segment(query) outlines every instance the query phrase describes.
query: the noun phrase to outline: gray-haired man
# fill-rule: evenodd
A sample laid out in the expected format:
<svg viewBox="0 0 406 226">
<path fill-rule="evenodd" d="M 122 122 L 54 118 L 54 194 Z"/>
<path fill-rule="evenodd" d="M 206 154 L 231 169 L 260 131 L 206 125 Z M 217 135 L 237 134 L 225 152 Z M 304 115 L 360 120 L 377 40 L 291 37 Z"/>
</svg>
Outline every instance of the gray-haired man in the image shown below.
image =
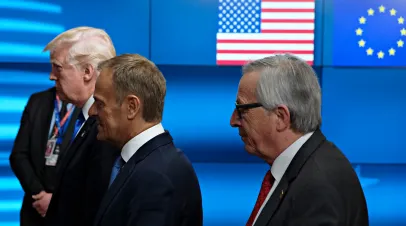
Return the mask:
<svg viewBox="0 0 406 226">
<path fill-rule="evenodd" d="M 238 128 L 246 150 L 251 154 L 258 156 L 272 166 L 268 172 L 264 172 L 265 176 L 255 205 L 246 225 L 264 226 L 269 225 L 284 225 L 295 226 L 322 225 L 326 226 L 345 225 L 349 226 L 368 225 L 368 214 L 365 197 L 359 181 L 349 161 L 335 145 L 327 140 L 320 130 L 321 120 L 321 92 L 317 78 L 313 70 L 306 62 L 290 54 L 272 56 L 252 62 L 244 66 L 243 73 L 238 90 L 236 108 L 231 117 L 231 126 Z"/>
</svg>

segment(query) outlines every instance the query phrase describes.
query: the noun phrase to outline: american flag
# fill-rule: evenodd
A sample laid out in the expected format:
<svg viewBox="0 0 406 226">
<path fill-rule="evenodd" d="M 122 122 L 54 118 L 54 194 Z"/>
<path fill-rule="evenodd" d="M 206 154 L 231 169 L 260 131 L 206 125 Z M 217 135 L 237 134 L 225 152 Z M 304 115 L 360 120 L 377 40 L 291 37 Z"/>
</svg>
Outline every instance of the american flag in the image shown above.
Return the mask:
<svg viewBox="0 0 406 226">
<path fill-rule="evenodd" d="M 291 53 L 313 65 L 314 55 L 314 38 L 315 0 L 219 0 L 219 5 L 216 61 L 218 65 L 242 65 L 249 61 L 258 59 L 272 55 L 276 53 Z"/>
</svg>

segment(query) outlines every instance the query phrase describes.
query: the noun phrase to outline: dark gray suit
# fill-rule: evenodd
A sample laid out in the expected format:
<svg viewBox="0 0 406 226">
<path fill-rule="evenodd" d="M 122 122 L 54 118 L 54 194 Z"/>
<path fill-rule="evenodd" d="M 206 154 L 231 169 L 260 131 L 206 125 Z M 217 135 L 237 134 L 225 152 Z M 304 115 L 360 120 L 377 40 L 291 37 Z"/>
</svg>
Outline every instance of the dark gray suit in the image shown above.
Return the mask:
<svg viewBox="0 0 406 226">
<path fill-rule="evenodd" d="M 292 161 L 278 185 L 256 221 L 255 226 L 364 226 L 369 226 L 367 207 L 365 197 L 358 178 L 349 161 L 335 145 L 327 140 L 320 130 L 317 130 L 300 149 Z"/>
<path fill-rule="evenodd" d="M 57 179 L 54 173 L 60 166 L 66 152 L 66 149 L 73 137 L 75 122 L 81 109 L 76 108 L 73 112 L 70 120 L 67 125 L 67 129 L 61 145 L 61 153 L 56 167 L 46 167 L 45 162 L 45 151 L 50 129 L 53 124 L 52 118 L 54 114 L 54 103 L 56 95 L 55 87 L 31 95 L 22 115 L 20 127 L 16 138 L 14 142 L 14 146 L 10 158 L 10 166 L 18 179 L 25 193 L 20 214 L 20 226 L 44 226 L 44 219 L 32 206 L 33 202 L 32 195 L 35 195 L 42 191 L 53 193 L 55 188 L 55 184 Z"/>
</svg>

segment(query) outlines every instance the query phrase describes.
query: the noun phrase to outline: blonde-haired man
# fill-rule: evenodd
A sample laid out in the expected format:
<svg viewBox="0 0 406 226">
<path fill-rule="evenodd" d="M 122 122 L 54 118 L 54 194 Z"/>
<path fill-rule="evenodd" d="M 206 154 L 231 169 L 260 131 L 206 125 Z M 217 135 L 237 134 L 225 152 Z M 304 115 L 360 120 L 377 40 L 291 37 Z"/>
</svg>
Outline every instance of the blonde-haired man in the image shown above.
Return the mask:
<svg viewBox="0 0 406 226">
<path fill-rule="evenodd" d="M 75 138 L 68 149 L 64 153 L 60 153 L 60 162 L 56 168 L 57 174 L 54 192 L 48 210 L 41 205 L 35 206 L 38 210 L 46 213 L 46 225 L 70 226 L 91 225 L 96 211 L 109 182 L 111 170 L 114 162 L 115 148 L 105 143 L 97 141 L 97 122 L 93 117 L 89 117 L 88 111 L 94 101 L 93 96 L 96 81 L 99 74 L 97 66 L 100 62 L 111 58 L 116 55 L 112 41 L 106 32 L 100 29 L 89 27 L 77 27 L 64 32 L 56 37 L 45 47 L 44 51 L 49 51 L 52 68 L 50 79 L 55 81 L 56 92 L 60 99 L 73 104 L 81 110 L 76 124 L 79 128 Z M 32 198 L 40 200 L 42 197 L 35 196 Z"/>
<path fill-rule="evenodd" d="M 97 117 L 100 122 L 99 131 L 97 136 L 98 140 L 108 140 L 122 151 L 116 158 L 116 163 L 112 171 L 109 190 L 105 195 L 95 219 L 94 226 L 199 226 L 203 226 L 203 216 L 201 192 L 199 182 L 191 163 L 187 157 L 181 150 L 177 149 L 170 134 L 161 123 L 163 115 L 164 101 L 166 93 L 166 81 L 162 74 L 153 62 L 137 54 L 123 54 L 100 64 L 101 73 L 97 82 L 94 96 L 95 101 L 90 110 L 90 115 Z"/>
<path fill-rule="evenodd" d="M 59 35 L 55 38 L 45 47 L 44 51 L 50 51 L 51 56 L 52 72 L 50 75 L 50 79 L 55 81 L 57 92 L 61 99 L 70 102 L 79 107 L 90 107 L 93 100 L 92 95 L 94 91 L 95 83 L 98 75 L 97 66 L 99 62 L 115 57 L 116 53 L 112 41 L 106 32 L 100 29 L 89 27 L 78 27 L 67 31 Z M 86 111 L 83 115 L 87 115 Z"/>
</svg>

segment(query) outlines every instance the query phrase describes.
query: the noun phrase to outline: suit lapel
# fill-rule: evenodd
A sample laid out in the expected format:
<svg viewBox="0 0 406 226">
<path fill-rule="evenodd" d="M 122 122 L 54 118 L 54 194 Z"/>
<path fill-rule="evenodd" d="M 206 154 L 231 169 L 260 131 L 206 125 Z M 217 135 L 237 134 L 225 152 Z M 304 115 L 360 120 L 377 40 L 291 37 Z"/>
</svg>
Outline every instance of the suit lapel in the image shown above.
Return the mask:
<svg viewBox="0 0 406 226">
<path fill-rule="evenodd" d="M 273 192 L 270 198 L 262 210 L 255 224 L 255 226 L 266 226 L 268 222 L 272 217 L 284 198 L 289 186 L 289 184 L 286 178 L 282 176 L 282 178 L 275 190 Z"/>
<path fill-rule="evenodd" d="M 96 226 L 102 218 L 103 215 L 109 206 L 116 195 L 118 194 L 120 189 L 134 170 L 136 165 L 150 154 L 155 150 L 160 147 L 164 145 L 168 144 L 172 142 L 172 138 L 170 134 L 166 130 L 166 132 L 157 136 L 150 140 L 139 149 L 129 160 L 122 168 L 112 184 L 106 193 L 100 205 L 98 213 L 96 217 Z"/>
<path fill-rule="evenodd" d="M 56 170 L 59 175 L 59 173 L 63 174 L 64 170 L 62 169 L 66 169 L 71 161 L 71 160 L 80 147 L 86 140 L 86 139 L 91 131 L 91 130 L 96 122 L 95 118 L 90 116 L 78 133 L 76 137 L 72 143 L 65 149 L 66 153 L 63 159 L 62 160 L 61 164 L 58 164 Z M 60 180 L 64 177 L 61 175 L 57 176 L 58 180 Z"/>
<path fill-rule="evenodd" d="M 54 102 L 56 93 L 55 92 L 55 88 L 51 88 L 47 93 L 47 97 L 44 101 L 44 105 L 40 107 L 41 108 L 37 110 L 40 111 L 40 116 L 32 120 L 38 120 L 38 118 L 42 121 L 41 125 L 47 125 L 36 128 L 40 131 L 37 131 L 39 136 L 42 141 L 41 144 L 41 148 L 37 149 L 40 153 L 35 156 L 38 156 L 38 162 L 42 162 L 42 166 L 46 165 L 45 164 L 45 160 L 44 156 L 46 148 L 46 145 L 49 138 L 49 129 L 51 125 L 51 121 L 54 111 Z"/>
<path fill-rule="evenodd" d="M 78 116 L 82 110 L 83 109 L 79 108 L 76 107 L 72 114 L 67 126 L 66 131 L 64 134 L 63 140 L 60 149 L 61 147 L 61 153 L 59 157 L 60 158 L 64 158 L 62 157 L 66 155 L 66 151 L 65 150 L 69 145 L 71 141 L 74 137 L 74 134 L 73 134 Z"/>
<path fill-rule="evenodd" d="M 295 156 L 292 160 L 290 164 L 282 178 L 277 187 L 272 194 L 270 198 L 261 212 L 254 226 L 266 226 L 271 219 L 274 215 L 279 206 L 282 202 L 288 191 L 290 185 L 294 180 L 297 176 L 302 168 L 313 153 L 326 139 L 318 128 L 313 134 L 307 141 L 299 150 Z"/>
</svg>

